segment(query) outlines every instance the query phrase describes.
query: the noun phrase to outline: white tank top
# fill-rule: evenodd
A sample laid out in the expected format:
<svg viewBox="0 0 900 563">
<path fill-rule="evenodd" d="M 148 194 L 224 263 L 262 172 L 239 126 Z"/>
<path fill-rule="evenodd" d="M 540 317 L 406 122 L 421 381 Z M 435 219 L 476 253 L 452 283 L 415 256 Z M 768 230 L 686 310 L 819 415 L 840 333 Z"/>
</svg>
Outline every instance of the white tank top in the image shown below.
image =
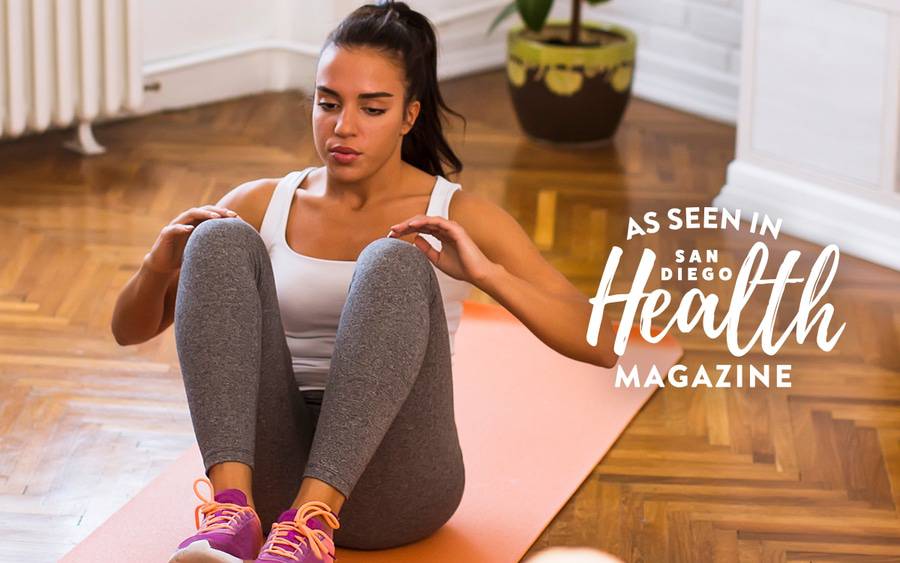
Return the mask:
<svg viewBox="0 0 900 563">
<path fill-rule="evenodd" d="M 291 354 L 295 379 L 300 390 L 324 390 L 341 312 L 347 296 L 356 261 L 328 260 L 301 255 L 289 247 L 286 240 L 288 212 L 295 193 L 305 176 L 316 167 L 309 167 L 303 170 L 291 172 L 279 181 L 267 208 L 259 233 L 267 247 L 273 270 L 283 327 Z M 462 313 L 462 300 L 468 297 L 472 286 L 467 282 L 450 277 L 433 265 L 441 289 L 450 340 L 451 357 L 454 352 L 455 335 Z M 462 186 L 439 175 L 433 188 L 426 215 L 448 218 L 449 206 L 452 194 Z M 441 249 L 441 241 L 430 234 L 421 234 L 437 250 Z"/>
</svg>

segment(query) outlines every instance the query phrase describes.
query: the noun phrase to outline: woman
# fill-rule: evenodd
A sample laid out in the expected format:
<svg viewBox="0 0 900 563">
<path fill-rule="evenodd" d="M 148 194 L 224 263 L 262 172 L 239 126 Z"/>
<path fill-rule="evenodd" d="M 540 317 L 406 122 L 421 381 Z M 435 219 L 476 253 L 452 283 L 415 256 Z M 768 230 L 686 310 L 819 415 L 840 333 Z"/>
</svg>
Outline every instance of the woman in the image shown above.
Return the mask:
<svg viewBox="0 0 900 563">
<path fill-rule="evenodd" d="M 454 416 L 451 356 L 461 303 L 473 285 L 495 297 L 546 344 L 571 358 L 610 368 L 616 361 L 611 327 L 604 324 L 599 347 L 587 345 L 585 333 L 592 307 L 567 279 L 544 260 L 515 220 L 491 201 L 463 191 L 446 179 L 443 162 L 462 167 L 443 135 L 440 109 L 447 109 L 437 86 L 435 35 L 429 20 L 403 3 L 361 6 L 328 35 L 318 65 L 312 119 L 316 150 L 326 165 L 291 173 L 280 179 L 257 179 L 230 190 L 218 203 L 185 211 L 164 228 L 139 270 L 120 295 L 112 325 L 119 344 L 141 343 L 173 325 L 193 424 L 208 476 L 193 483 L 203 503 L 196 510 L 198 532 L 181 543 L 171 561 L 334 561 L 334 544 L 357 549 L 382 549 L 421 540 L 438 530 L 455 512 L 463 494 L 465 476 Z M 216 493 L 208 500 L 196 488 L 203 482 Z"/>
</svg>

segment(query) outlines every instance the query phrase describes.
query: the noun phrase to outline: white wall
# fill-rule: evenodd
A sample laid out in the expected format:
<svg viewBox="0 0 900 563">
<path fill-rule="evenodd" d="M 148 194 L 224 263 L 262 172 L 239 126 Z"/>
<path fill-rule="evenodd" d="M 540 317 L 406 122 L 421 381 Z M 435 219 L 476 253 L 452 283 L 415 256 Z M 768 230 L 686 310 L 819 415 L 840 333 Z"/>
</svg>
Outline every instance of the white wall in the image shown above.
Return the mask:
<svg viewBox="0 0 900 563">
<path fill-rule="evenodd" d="M 278 31 L 276 24 L 284 19 L 279 17 L 280 3 L 268 0 L 249 2 L 213 0 L 193 0 L 186 2 L 179 0 L 142 0 L 140 16 L 143 28 L 143 57 L 146 62 L 155 62 L 233 45 L 266 39 L 275 39 Z"/>
<path fill-rule="evenodd" d="M 728 167 L 727 184 L 714 203 L 784 218 L 783 231 L 821 244 L 836 243 L 842 251 L 900 270 L 900 2 L 890 0 L 746 0 L 745 37 L 736 158 Z"/>
<path fill-rule="evenodd" d="M 194 0 L 185 3 L 172 0 L 143 0 L 144 42 L 147 81 L 162 89 L 148 92 L 145 113 L 167 108 L 184 107 L 261 91 L 312 86 L 317 52 L 328 32 L 345 16 L 364 3 L 358 0 L 263 0 L 251 3 L 240 0 Z M 583 9 L 584 18 L 628 25 L 637 32 L 639 44 L 633 95 L 715 119 L 734 123 L 737 113 L 740 25 L 740 0 L 614 0 L 607 5 Z M 439 37 L 439 76 L 446 78 L 493 68 L 501 68 L 505 60 L 505 31 L 520 20 L 514 15 L 490 36 L 485 36 L 486 28 L 508 0 L 411 0 L 407 3 L 433 20 Z M 558 0 L 550 17 L 568 18 L 570 2 Z"/>
<path fill-rule="evenodd" d="M 145 81 L 158 89 L 148 91 L 141 114 L 167 109 L 186 107 L 266 91 L 312 87 L 318 53 L 325 38 L 343 17 L 364 3 L 357 0 L 267 0 L 251 3 L 240 0 L 195 0 L 189 3 L 171 1 L 143 0 Z M 412 0 L 409 4 L 430 18 L 435 25 L 439 43 L 439 77 L 444 78 L 502 66 L 505 59 L 504 29 L 513 24 L 513 18 L 489 37 L 485 37 L 486 27 L 507 1 Z"/>
</svg>

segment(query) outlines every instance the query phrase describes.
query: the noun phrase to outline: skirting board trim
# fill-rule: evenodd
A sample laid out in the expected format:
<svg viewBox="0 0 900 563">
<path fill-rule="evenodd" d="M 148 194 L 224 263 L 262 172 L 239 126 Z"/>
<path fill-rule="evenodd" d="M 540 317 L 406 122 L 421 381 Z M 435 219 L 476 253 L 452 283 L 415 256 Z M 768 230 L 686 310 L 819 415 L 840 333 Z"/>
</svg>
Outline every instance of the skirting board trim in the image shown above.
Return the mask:
<svg viewBox="0 0 900 563">
<path fill-rule="evenodd" d="M 781 232 L 822 245 L 837 244 L 840 251 L 900 271 L 900 209 L 868 200 L 765 169 L 745 161 L 735 160 L 730 163 L 727 170 L 727 184 L 713 202 L 716 207 L 768 214 L 774 220 L 783 219 Z"/>
</svg>

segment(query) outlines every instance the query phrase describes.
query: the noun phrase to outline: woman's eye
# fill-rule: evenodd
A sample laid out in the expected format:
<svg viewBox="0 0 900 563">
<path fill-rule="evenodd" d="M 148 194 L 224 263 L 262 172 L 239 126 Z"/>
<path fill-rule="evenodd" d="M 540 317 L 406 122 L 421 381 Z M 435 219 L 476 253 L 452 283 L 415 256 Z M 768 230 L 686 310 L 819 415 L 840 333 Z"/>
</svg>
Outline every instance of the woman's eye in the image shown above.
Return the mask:
<svg viewBox="0 0 900 563">
<path fill-rule="evenodd" d="M 387 110 L 375 108 L 362 108 L 370 115 L 380 115 L 386 112 Z M 318 105 L 326 111 L 330 111 L 339 104 L 327 102 L 319 102 Z"/>
</svg>

